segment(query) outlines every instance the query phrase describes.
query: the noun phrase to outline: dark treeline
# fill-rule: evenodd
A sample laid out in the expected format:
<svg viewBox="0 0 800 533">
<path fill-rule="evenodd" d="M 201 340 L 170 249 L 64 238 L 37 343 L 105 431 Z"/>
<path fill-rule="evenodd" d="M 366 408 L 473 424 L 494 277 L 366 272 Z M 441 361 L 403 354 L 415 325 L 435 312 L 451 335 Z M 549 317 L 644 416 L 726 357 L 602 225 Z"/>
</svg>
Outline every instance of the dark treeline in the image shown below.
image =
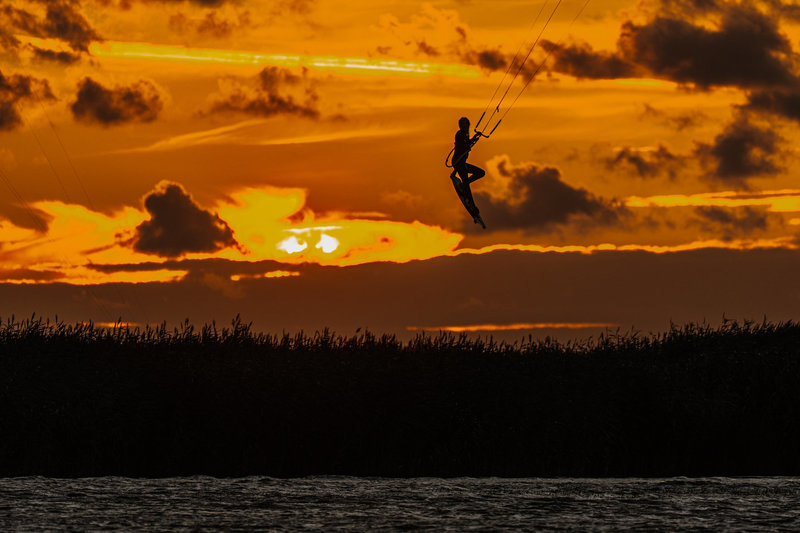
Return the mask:
<svg viewBox="0 0 800 533">
<path fill-rule="evenodd" d="M 236 320 L 231 327 L 118 329 L 108 329 L 30 319 L 0 324 L 0 475 L 94 476 L 115 475 L 155 477 L 194 474 L 296 476 L 317 474 L 376 476 L 608 476 L 800 475 L 800 323 L 760 324 L 727 322 L 719 328 L 691 324 L 654 336 L 612 334 L 581 343 L 562 344 L 534 338 L 512 345 L 446 334 L 421 336 L 410 342 L 364 333 L 348 338 L 323 333 L 278 337 L 252 333 L 249 325 Z"/>
</svg>

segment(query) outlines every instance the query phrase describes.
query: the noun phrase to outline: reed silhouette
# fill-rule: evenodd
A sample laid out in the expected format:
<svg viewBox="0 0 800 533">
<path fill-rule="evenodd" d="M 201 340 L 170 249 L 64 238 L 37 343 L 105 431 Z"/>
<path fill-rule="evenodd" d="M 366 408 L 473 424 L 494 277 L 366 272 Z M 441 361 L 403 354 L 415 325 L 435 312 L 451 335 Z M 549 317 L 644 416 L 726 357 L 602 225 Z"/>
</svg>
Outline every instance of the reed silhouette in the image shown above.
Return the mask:
<svg viewBox="0 0 800 533">
<path fill-rule="evenodd" d="M 234 476 L 256 474 L 285 477 L 319 474 L 371 476 L 632 476 L 800 475 L 800 323 L 725 323 L 719 327 L 689 324 L 658 335 L 610 334 L 580 342 L 563 343 L 529 337 L 513 345 L 453 334 L 421 335 L 404 344 L 392 336 L 364 332 L 347 338 L 329 332 L 276 336 L 259 334 L 237 317 L 229 327 L 149 327 L 142 330 L 73 325 L 34 318 L 23 320 L 7 319 L 0 327 L 0 476 L 44 475 L 65 477 L 115 475 L 155 477 L 200 474 Z"/>
</svg>

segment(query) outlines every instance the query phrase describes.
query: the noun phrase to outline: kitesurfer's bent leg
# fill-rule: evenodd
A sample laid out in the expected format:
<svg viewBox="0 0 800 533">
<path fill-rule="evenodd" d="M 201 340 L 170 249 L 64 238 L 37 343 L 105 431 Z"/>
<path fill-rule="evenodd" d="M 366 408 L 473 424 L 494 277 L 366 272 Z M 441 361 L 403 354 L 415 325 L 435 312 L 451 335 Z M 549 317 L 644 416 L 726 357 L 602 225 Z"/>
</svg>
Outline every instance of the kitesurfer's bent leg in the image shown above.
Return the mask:
<svg viewBox="0 0 800 533">
<path fill-rule="evenodd" d="M 485 176 L 485 171 L 479 167 L 466 163 L 466 168 L 468 175 L 467 181 L 466 179 L 465 181 L 462 175 L 462 180 L 468 185 L 480 179 Z"/>
<path fill-rule="evenodd" d="M 462 163 L 455 166 L 455 172 L 457 172 L 461 180 L 463 193 L 473 205 L 475 205 L 470 186 L 471 183 L 483 177 L 486 173 L 482 169 L 468 163 Z"/>
</svg>

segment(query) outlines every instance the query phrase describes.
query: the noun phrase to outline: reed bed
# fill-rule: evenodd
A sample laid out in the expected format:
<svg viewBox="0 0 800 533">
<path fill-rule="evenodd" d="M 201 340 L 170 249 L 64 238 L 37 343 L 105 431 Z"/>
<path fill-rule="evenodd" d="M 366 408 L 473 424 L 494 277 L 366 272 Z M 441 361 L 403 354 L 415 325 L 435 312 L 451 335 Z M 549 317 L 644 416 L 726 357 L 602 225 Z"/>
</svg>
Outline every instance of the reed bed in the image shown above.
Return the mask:
<svg viewBox="0 0 800 533">
<path fill-rule="evenodd" d="M 648 335 L 617 331 L 581 341 L 564 343 L 528 336 L 514 343 L 447 333 L 421 334 L 408 342 L 364 331 L 348 337 L 330 331 L 277 335 L 259 333 L 238 317 L 228 325 L 130 328 L 74 324 L 32 316 L 24 319 L 9 318 L 0 323 L 0 476 L 70 476 L 126 475 L 154 477 L 203 474 L 222 476 L 265 475 L 285 477 L 311 475 L 410 476 L 618 476 L 800 475 L 800 324 L 726 321 L 716 328 L 706 324 L 673 325 L 668 332 Z"/>
</svg>

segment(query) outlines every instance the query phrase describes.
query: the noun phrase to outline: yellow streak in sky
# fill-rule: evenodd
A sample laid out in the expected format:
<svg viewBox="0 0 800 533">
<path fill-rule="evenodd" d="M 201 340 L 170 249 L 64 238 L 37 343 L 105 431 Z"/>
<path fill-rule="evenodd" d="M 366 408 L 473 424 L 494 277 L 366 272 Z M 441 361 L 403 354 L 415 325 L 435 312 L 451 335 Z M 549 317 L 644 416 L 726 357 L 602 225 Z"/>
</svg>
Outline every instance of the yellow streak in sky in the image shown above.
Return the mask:
<svg viewBox="0 0 800 533">
<path fill-rule="evenodd" d="M 407 331 L 436 331 L 461 332 L 498 331 L 510 331 L 540 329 L 576 329 L 599 328 L 613 328 L 618 327 L 618 324 L 604 323 L 516 323 L 503 325 L 491 324 L 456 326 L 428 327 L 408 327 Z"/>
<path fill-rule="evenodd" d="M 179 46 L 107 41 L 102 43 L 94 43 L 89 48 L 93 56 L 109 58 L 122 58 L 208 64 L 222 64 L 244 66 L 256 66 L 269 65 L 293 68 L 304 67 L 317 71 L 351 73 L 369 75 L 397 75 L 417 77 L 425 77 L 440 75 L 464 78 L 479 78 L 480 71 L 472 66 L 426 62 L 403 61 L 371 58 L 324 56 L 313 56 L 293 54 L 270 54 L 242 51 L 188 48 Z"/>
<path fill-rule="evenodd" d="M 767 206 L 771 212 L 800 212 L 800 190 L 785 189 L 774 191 L 764 191 L 756 193 L 744 193 L 731 191 L 714 193 L 705 193 L 690 195 L 664 195 L 648 197 L 629 197 L 624 204 L 629 207 L 728 207 Z"/>
</svg>

